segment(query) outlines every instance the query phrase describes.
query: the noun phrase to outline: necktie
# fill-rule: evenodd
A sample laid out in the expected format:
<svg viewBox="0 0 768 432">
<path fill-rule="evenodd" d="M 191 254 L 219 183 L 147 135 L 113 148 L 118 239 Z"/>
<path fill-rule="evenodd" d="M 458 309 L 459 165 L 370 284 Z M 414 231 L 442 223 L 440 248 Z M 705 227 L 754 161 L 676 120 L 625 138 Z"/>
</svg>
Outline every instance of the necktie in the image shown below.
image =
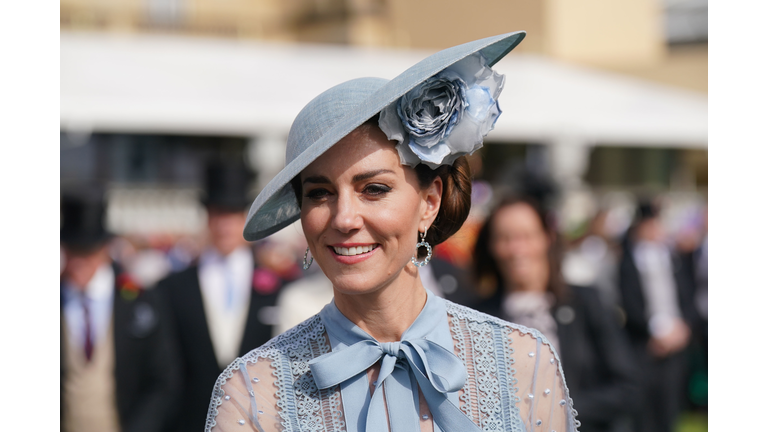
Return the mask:
<svg viewBox="0 0 768 432">
<path fill-rule="evenodd" d="M 226 259 L 223 259 L 222 266 L 224 275 L 225 283 L 225 306 L 228 311 L 231 311 L 234 305 L 234 298 L 235 290 L 233 278 L 233 272 L 231 268 L 227 265 Z"/>
<path fill-rule="evenodd" d="M 420 388 L 436 423 L 443 432 L 480 432 L 479 428 L 448 399 L 448 393 L 459 391 L 466 381 L 466 369 L 458 357 L 438 343 L 430 339 L 431 330 L 447 319 L 444 305 L 440 299 L 428 293 L 427 305 L 416 320 L 398 342 L 380 343 L 352 323 L 338 311 L 334 303 L 327 305 L 320 313 L 329 335 L 344 341 L 348 346 L 311 360 L 309 366 L 318 388 L 323 389 L 335 386 L 362 374 L 380 360 L 381 366 L 367 412 L 365 422 L 365 432 L 390 431 L 394 432 L 419 430 L 418 389 Z M 348 426 L 356 422 L 348 418 Z"/>
<path fill-rule="evenodd" d="M 89 361 L 91 360 L 93 352 L 93 341 L 92 332 L 91 321 L 88 303 L 88 299 L 84 294 L 82 297 L 82 302 L 84 314 L 84 351 L 86 360 Z"/>
</svg>

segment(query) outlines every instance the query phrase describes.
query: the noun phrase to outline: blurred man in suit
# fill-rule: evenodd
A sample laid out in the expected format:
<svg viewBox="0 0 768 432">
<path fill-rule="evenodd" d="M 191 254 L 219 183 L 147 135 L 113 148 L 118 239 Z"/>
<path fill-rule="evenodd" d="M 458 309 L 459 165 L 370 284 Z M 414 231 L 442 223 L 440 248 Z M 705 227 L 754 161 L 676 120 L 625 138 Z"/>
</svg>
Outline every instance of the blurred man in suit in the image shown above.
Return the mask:
<svg viewBox="0 0 768 432">
<path fill-rule="evenodd" d="M 181 348 L 184 377 L 184 391 L 180 404 L 183 408 L 174 422 L 174 431 L 195 431 L 203 429 L 214 383 L 224 368 L 236 358 L 263 344 L 271 338 L 273 325 L 277 323 L 276 300 L 283 281 L 277 274 L 257 265 L 252 248 L 244 239 L 242 234 L 246 218 L 245 210 L 250 203 L 248 192 L 252 175 L 242 163 L 216 162 L 208 166 L 206 180 L 206 196 L 203 201 L 208 215 L 209 244 L 194 265 L 159 282 L 158 289 L 167 301 L 175 327 L 175 336 Z"/>
<path fill-rule="evenodd" d="M 641 432 L 670 432 L 682 406 L 687 365 L 685 351 L 689 344 L 692 326 L 695 320 L 691 287 L 682 271 L 680 260 L 665 243 L 665 236 L 657 205 L 650 202 L 643 202 L 638 206 L 635 222 L 628 232 L 623 244 L 623 251 L 619 269 L 619 287 L 621 295 L 622 307 L 626 314 L 626 330 L 632 343 L 641 368 L 643 391 L 642 407 L 636 418 L 636 431 Z"/>
<path fill-rule="evenodd" d="M 63 222 L 60 237 L 65 262 L 60 281 L 61 315 L 61 387 L 60 391 L 62 430 L 79 432 L 132 431 L 161 431 L 168 422 L 172 404 L 179 389 L 180 376 L 177 369 L 177 354 L 170 339 L 169 327 L 155 293 L 143 290 L 109 258 L 107 246 L 110 236 L 103 227 L 104 207 L 99 193 L 83 193 L 79 196 L 65 195 L 61 201 Z"/>
</svg>

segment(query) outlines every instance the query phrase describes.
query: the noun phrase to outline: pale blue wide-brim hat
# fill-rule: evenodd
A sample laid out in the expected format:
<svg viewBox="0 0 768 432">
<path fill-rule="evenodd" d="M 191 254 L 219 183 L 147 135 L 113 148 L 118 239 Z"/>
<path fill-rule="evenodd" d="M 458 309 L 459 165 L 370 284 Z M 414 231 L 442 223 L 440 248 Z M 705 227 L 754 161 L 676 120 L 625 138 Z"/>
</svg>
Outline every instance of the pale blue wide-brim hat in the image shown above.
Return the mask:
<svg viewBox="0 0 768 432">
<path fill-rule="evenodd" d="M 300 209 L 290 181 L 327 150 L 359 126 L 380 112 L 390 104 L 421 83 L 446 68 L 470 55 L 479 52 L 484 56 L 490 68 L 520 43 L 525 36 L 525 32 L 520 31 L 482 39 L 445 49 L 426 58 L 391 80 L 379 78 L 358 78 L 340 84 L 322 93 L 307 104 L 296 117 L 289 132 L 286 153 L 286 166 L 266 186 L 257 197 L 251 206 L 244 231 L 245 239 L 251 241 L 259 240 L 274 233 L 300 219 Z"/>
</svg>

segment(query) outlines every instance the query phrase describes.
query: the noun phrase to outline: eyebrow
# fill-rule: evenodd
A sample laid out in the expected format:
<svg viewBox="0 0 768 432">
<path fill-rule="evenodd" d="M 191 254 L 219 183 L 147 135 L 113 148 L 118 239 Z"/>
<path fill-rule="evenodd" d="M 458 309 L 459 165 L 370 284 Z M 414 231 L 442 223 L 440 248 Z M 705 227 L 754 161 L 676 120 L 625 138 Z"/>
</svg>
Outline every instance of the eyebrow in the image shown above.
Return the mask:
<svg viewBox="0 0 768 432">
<path fill-rule="evenodd" d="M 327 177 L 323 176 L 310 176 L 305 179 L 302 183 L 303 184 L 311 183 L 322 184 L 326 184 L 330 183 L 330 181 Z"/>
<path fill-rule="evenodd" d="M 381 174 L 389 173 L 394 174 L 394 171 L 387 169 L 380 169 L 358 174 L 352 177 L 352 182 L 355 183 L 360 182 L 374 177 Z M 326 184 L 331 183 L 327 177 L 323 176 L 310 176 L 303 180 L 302 184 L 312 183 L 317 184 Z"/>
<path fill-rule="evenodd" d="M 355 175 L 352 179 L 353 183 L 355 183 L 366 180 L 381 174 L 389 173 L 394 174 L 394 171 L 387 169 L 381 169 L 372 171 Z"/>
</svg>

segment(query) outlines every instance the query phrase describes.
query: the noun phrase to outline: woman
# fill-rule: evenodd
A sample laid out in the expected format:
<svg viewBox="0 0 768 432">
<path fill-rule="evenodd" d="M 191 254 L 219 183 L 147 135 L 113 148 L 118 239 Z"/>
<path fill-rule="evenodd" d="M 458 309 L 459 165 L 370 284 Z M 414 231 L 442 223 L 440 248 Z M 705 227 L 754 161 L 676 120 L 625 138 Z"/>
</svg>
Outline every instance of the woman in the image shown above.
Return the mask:
<svg viewBox="0 0 768 432">
<path fill-rule="evenodd" d="M 636 370 L 629 346 L 611 313 L 604 309 L 596 289 L 565 285 L 560 274 L 560 249 L 550 223 L 535 200 L 511 196 L 504 199 L 492 212 L 479 234 L 475 250 L 475 273 L 481 293 L 488 297 L 476 309 L 501 318 L 540 330 L 562 356 L 564 370 L 569 378 L 569 386 L 578 410 L 582 429 L 591 432 L 610 431 L 618 420 L 626 422 L 639 396 Z"/>
<path fill-rule="evenodd" d="M 432 247 L 456 232 L 468 215 L 471 189 L 466 155 L 476 150 L 500 113 L 497 102 L 504 78 L 489 68 L 521 41 L 525 33 L 519 32 L 489 38 L 444 50 L 422 61 L 391 81 L 369 78 L 347 81 L 314 98 L 298 115 L 288 136 L 287 165 L 258 196 L 250 211 L 244 235 L 249 240 L 261 239 L 300 218 L 308 246 L 304 268 L 316 261 L 333 285 L 334 299 L 319 314 L 232 363 L 215 384 L 206 429 L 218 431 L 236 430 L 281 431 L 428 431 L 533 430 L 575 431 L 577 424 L 557 357 L 547 340 L 536 331 L 501 321 L 440 299 L 424 290 L 417 268 L 429 262 Z"/>
</svg>

